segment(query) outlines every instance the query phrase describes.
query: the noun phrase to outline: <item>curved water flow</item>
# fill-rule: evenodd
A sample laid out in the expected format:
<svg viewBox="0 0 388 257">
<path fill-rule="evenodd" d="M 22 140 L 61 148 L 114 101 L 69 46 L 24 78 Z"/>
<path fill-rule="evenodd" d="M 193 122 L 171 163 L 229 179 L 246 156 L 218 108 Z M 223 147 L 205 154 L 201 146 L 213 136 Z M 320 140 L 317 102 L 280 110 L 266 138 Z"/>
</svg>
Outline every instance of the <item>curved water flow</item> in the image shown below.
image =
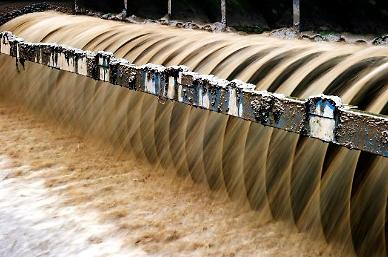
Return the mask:
<svg viewBox="0 0 388 257">
<path fill-rule="evenodd" d="M 216 190 L 224 190 L 230 198 L 256 210 L 258 218 L 266 222 L 272 219 L 286 220 L 290 225 L 317 237 L 321 237 L 339 248 L 343 255 L 356 253 L 360 256 L 386 256 L 386 231 L 388 183 L 388 159 L 335 146 L 330 146 L 323 142 L 219 114 L 171 102 L 161 103 L 154 97 L 97 82 L 64 72 L 52 73 L 50 69 L 27 63 L 25 68 L 28 72 L 18 71 L 10 58 L 0 56 L 0 96 L 20 102 L 37 111 L 56 118 L 61 125 L 74 124 L 83 133 L 102 138 L 115 145 L 119 151 L 130 151 L 151 163 L 175 172 L 180 176 L 187 176 Z M 102 20 L 89 17 L 63 15 L 52 12 L 30 14 L 16 18 L 1 27 L 2 32 L 7 30 L 31 42 L 54 42 L 94 51 L 101 50 L 113 52 L 115 56 L 125 58 L 136 64 L 185 65 L 198 73 L 211 74 L 226 79 L 238 79 L 255 84 L 257 89 L 275 92 L 302 98 L 322 93 L 339 95 L 347 104 L 358 105 L 360 109 L 376 113 L 387 114 L 388 86 L 388 48 L 308 42 L 291 40 L 286 41 L 258 35 L 215 34 L 202 31 L 190 31 L 152 24 L 135 25 Z"/>
</svg>

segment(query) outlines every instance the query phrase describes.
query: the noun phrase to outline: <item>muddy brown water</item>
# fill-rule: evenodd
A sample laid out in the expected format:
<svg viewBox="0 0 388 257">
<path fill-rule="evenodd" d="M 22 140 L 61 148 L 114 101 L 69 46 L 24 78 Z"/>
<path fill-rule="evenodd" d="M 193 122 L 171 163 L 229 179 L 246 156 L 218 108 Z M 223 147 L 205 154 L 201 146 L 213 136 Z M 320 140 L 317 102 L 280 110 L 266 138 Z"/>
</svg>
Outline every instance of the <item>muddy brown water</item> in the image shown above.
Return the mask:
<svg viewBox="0 0 388 257">
<path fill-rule="evenodd" d="M 279 225 L 273 239 L 272 256 L 304 256 L 330 255 L 337 256 L 386 256 L 385 226 L 388 179 L 386 158 L 350 150 L 256 124 L 170 102 L 162 104 L 156 98 L 85 78 L 27 63 L 25 67 L 16 67 L 12 58 L 0 56 L 0 94 L 4 102 L 11 101 L 56 122 L 56 126 L 69 129 L 75 134 L 98 139 L 100 149 L 113 147 L 114 156 L 132 156 L 137 160 L 116 164 L 120 167 L 138 167 L 141 162 L 159 172 L 144 172 L 150 176 L 178 175 L 169 186 L 163 185 L 160 189 L 190 187 L 182 193 L 162 191 L 138 192 L 133 199 L 123 192 L 123 197 L 115 198 L 131 184 L 119 177 L 105 192 L 100 183 L 82 192 L 78 189 L 66 190 L 73 202 L 81 204 L 92 201 L 102 210 L 103 216 L 120 222 L 127 217 L 141 223 L 140 230 L 162 219 L 163 226 L 154 225 L 144 238 L 133 241 L 151 252 L 166 251 L 177 254 L 187 250 L 188 245 L 172 247 L 167 239 L 179 242 L 192 243 L 202 233 L 210 238 L 203 237 L 200 254 L 220 255 L 229 250 L 238 255 L 265 255 L 266 251 L 259 247 L 261 229 Z M 181 30 L 154 24 L 132 25 L 86 17 L 47 12 L 30 14 L 17 18 L 0 27 L 33 42 L 55 42 L 89 50 L 106 50 L 137 64 L 153 63 L 167 65 L 183 64 L 200 73 L 213 74 L 222 78 L 243 80 L 255 84 L 257 89 L 275 92 L 302 98 L 322 93 L 340 95 L 345 102 L 374 113 L 387 114 L 388 85 L 387 60 L 388 48 L 282 40 L 256 35 L 215 34 L 201 31 Z M 108 162 L 102 153 L 93 158 L 83 152 L 76 154 L 81 161 L 71 166 L 70 174 L 58 174 L 56 179 L 47 179 L 48 187 L 84 180 L 98 181 L 95 176 L 109 177 L 116 173 L 114 157 Z M 170 224 L 157 215 L 169 205 L 159 195 L 172 194 L 176 201 L 185 201 L 181 215 L 171 216 L 167 220 L 183 231 L 193 231 L 204 224 L 213 224 L 215 230 L 181 236 L 178 232 L 153 238 Z M 211 207 L 204 203 L 205 195 L 193 196 L 191 191 L 194 186 L 187 181 L 197 182 L 201 193 L 207 188 L 224 197 L 219 206 L 222 213 L 229 209 L 248 228 L 238 232 L 238 225 L 220 214 L 214 214 Z M 310 239 L 318 244 L 318 248 L 298 248 L 302 243 L 282 245 L 282 227 L 288 240 L 296 235 Z M 138 203 L 150 208 L 149 212 L 131 216 L 139 207 L 135 204 L 139 198 L 144 200 Z M 59 144 L 56 159 L 65 154 L 65 146 Z M 140 179 L 144 185 L 153 186 L 146 175 Z M 218 247 L 204 246 L 214 239 Z M 94 171 L 94 162 L 104 165 Z M 48 162 L 53 161 L 51 156 L 41 157 Z M 192 254 L 197 254 L 197 249 L 189 248 Z M 101 198 L 93 196 L 103 190 Z M 136 205 L 128 209 L 129 202 Z M 287 248 L 296 250 L 287 253 Z M 169 209 L 181 208 L 173 205 Z"/>
</svg>

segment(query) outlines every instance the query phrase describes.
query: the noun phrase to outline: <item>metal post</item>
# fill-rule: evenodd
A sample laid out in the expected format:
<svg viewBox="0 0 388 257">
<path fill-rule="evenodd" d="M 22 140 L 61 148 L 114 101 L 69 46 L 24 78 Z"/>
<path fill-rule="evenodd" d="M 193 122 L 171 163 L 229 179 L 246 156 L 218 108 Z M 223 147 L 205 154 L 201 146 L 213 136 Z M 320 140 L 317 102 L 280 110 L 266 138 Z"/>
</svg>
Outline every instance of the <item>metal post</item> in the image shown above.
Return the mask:
<svg viewBox="0 0 388 257">
<path fill-rule="evenodd" d="M 226 15 L 226 0 L 221 0 L 221 23 L 223 24 L 224 28 L 225 28 L 227 24 Z"/>
<path fill-rule="evenodd" d="M 172 0 L 168 0 L 168 18 L 170 19 L 172 16 Z"/>
<path fill-rule="evenodd" d="M 128 4 L 127 0 L 124 0 L 124 4 L 123 2 L 124 6 L 124 9 L 122 11 L 122 19 L 125 19 L 128 15 Z"/>
<path fill-rule="evenodd" d="M 293 0 L 293 25 L 295 29 L 299 32 L 300 30 L 300 0 Z"/>
</svg>

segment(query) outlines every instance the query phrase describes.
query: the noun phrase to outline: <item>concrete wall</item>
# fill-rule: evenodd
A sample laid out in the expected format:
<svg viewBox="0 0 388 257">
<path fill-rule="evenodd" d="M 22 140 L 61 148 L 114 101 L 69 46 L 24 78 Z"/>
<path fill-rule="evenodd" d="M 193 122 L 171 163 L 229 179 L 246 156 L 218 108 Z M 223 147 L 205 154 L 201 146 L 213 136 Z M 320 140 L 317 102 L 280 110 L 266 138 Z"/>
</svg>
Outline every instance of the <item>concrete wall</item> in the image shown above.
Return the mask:
<svg viewBox="0 0 388 257">
<path fill-rule="evenodd" d="M 300 4 L 301 10 L 301 28 L 304 30 L 322 30 L 359 33 L 384 34 L 388 33 L 388 0 L 301 0 Z M 227 19 L 228 25 L 243 29 L 254 28 L 254 32 L 282 27 L 292 26 L 292 10 L 293 0 L 226 0 L 227 6 Z M 213 22 L 221 21 L 221 0 L 172 0 L 172 17 L 176 19 L 191 21 Z M 128 15 L 134 14 L 138 16 L 155 19 L 162 17 L 167 13 L 168 0 L 127 0 L 128 6 Z M 79 4 L 89 9 L 110 12 L 120 12 L 124 6 L 124 0 L 78 0 Z"/>
<path fill-rule="evenodd" d="M 76 0 L 78 5 L 83 8 L 90 9 L 97 11 L 106 12 L 121 12 L 124 8 L 123 0 Z"/>
<path fill-rule="evenodd" d="M 302 0 L 304 4 L 301 4 L 302 22 L 302 26 L 306 29 L 313 29 L 322 27 L 324 29 L 339 31 L 348 31 L 356 33 L 388 33 L 388 0 L 332 0 Z"/>
</svg>

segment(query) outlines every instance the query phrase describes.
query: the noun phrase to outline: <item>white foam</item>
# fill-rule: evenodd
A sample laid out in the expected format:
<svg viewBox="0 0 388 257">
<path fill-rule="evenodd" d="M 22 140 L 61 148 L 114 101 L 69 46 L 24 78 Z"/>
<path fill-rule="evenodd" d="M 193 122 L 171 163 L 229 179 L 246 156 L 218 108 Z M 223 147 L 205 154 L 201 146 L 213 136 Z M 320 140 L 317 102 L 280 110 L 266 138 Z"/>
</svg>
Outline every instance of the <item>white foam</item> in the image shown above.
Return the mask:
<svg viewBox="0 0 388 257">
<path fill-rule="evenodd" d="M 150 256 L 140 249 L 124 249 L 122 239 L 111 236 L 104 238 L 106 234 L 113 230 L 113 224 L 100 224 L 96 222 L 98 217 L 97 213 L 92 211 L 82 212 L 77 207 L 66 207 L 59 205 L 59 196 L 50 192 L 44 185 L 44 181 L 36 176 L 27 178 L 25 177 L 5 178 L 17 171 L 28 171 L 31 167 L 23 166 L 15 168 L 6 168 L 10 161 L 6 156 L 0 156 L 0 178 L 0 256 L 14 257 L 19 256 L 86 256 Z M 90 242 L 91 237 L 104 239 L 97 243 Z"/>
</svg>

